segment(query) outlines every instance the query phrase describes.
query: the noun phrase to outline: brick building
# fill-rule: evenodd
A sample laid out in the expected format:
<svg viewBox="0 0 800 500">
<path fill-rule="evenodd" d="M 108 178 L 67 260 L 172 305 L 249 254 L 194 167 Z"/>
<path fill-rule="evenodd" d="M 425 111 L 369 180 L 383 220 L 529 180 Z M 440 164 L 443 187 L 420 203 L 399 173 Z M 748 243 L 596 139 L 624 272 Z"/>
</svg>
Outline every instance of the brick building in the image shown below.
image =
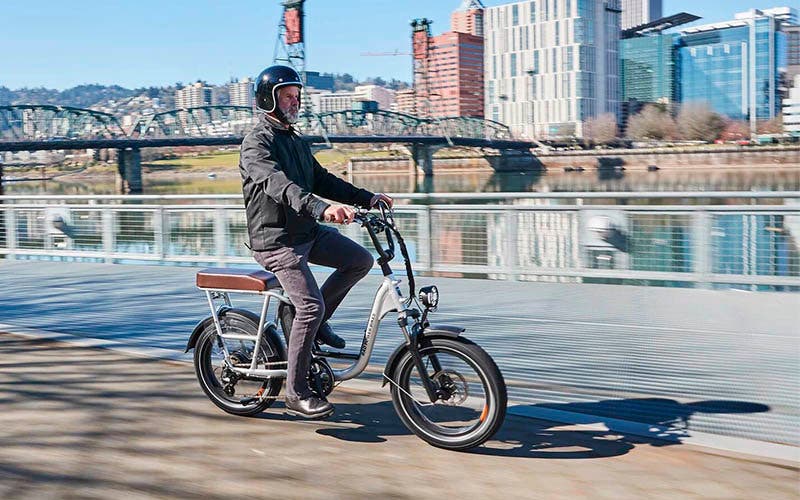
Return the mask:
<svg viewBox="0 0 800 500">
<path fill-rule="evenodd" d="M 452 30 L 437 36 L 431 36 L 429 27 L 431 22 L 425 19 L 412 21 L 412 45 L 415 69 L 414 74 L 415 106 L 417 116 L 448 117 L 459 116 L 484 117 L 483 60 L 484 55 L 483 24 L 483 6 L 477 1 L 465 1 L 452 17 Z"/>
</svg>

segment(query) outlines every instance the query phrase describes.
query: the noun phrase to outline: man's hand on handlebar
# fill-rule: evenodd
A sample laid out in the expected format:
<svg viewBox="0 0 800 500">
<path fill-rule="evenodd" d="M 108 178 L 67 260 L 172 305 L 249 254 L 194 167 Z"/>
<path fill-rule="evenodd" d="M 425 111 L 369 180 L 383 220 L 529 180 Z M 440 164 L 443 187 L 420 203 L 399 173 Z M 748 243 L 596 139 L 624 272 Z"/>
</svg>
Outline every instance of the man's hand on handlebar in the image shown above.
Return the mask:
<svg viewBox="0 0 800 500">
<path fill-rule="evenodd" d="M 352 222 L 355 216 L 355 212 L 353 208 L 347 205 L 333 204 L 326 208 L 323 214 L 323 221 L 342 224 L 348 224 Z"/>
<path fill-rule="evenodd" d="M 389 208 L 393 208 L 393 199 L 390 197 L 382 193 L 378 193 L 373 196 L 370 201 L 370 207 L 376 207 L 380 201 L 385 202 Z"/>
</svg>

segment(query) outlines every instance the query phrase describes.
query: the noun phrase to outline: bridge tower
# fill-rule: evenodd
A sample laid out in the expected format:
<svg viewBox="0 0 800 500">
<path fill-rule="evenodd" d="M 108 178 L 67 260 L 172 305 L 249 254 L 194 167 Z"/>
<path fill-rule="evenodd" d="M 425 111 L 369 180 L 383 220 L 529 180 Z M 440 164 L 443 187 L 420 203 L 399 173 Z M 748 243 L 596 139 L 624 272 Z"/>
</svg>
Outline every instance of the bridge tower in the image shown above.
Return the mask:
<svg viewBox="0 0 800 500">
<path fill-rule="evenodd" d="M 278 28 L 278 34 L 274 49 L 273 58 L 273 63 L 286 65 L 295 69 L 300 76 L 304 86 L 308 85 L 307 80 L 305 54 L 305 45 L 304 6 L 305 0 L 282 0 L 284 10 Z M 311 111 L 311 102 L 307 92 L 302 93 L 302 105 L 306 112 Z"/>
<path fill-rule="evenodd" d="M 414 104 L 414 114 L 424 118 L 429 118 L 432 114 L 430 102 L 431 93 L 429 77 L 432 39 L 430 26 L 433 22 L 425 18 L 411 20 L 412 34 L 413 81 L 415 95 Z"/>
</svg>

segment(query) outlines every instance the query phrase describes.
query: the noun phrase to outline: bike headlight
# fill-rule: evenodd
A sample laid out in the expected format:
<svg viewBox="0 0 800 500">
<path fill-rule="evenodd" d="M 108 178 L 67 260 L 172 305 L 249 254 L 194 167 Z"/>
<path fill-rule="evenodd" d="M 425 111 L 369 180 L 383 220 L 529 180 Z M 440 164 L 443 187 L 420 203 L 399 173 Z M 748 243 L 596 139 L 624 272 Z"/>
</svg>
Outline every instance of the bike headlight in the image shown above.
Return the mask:
<svg viewBox="0 0 800 500">
<path fill-rule="evenodd" d="M 437 308 L 439 300 L 439 295 L 438 288 L 434 285 L 423 287 L 419 289 L 419 298 L 423 305 L 427 308 L 433 310 Z"/>
</svg>

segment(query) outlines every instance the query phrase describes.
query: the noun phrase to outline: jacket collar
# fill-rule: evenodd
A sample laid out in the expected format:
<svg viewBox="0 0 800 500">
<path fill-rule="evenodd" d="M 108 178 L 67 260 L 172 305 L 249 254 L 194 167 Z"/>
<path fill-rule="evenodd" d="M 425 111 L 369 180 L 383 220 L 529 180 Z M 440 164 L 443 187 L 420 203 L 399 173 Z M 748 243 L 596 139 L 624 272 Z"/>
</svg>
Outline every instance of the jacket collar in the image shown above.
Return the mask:
<svg viewBox="0 0 800 500">
<path fill-rule="evenodd" d="M 265 121 L 267 125 L 275 129 L 291 132 L 295 132 L 295 129 L 290 125 L 284 123 L 269 114 L 264 113 L 263 116 Z"/>
</svg>

